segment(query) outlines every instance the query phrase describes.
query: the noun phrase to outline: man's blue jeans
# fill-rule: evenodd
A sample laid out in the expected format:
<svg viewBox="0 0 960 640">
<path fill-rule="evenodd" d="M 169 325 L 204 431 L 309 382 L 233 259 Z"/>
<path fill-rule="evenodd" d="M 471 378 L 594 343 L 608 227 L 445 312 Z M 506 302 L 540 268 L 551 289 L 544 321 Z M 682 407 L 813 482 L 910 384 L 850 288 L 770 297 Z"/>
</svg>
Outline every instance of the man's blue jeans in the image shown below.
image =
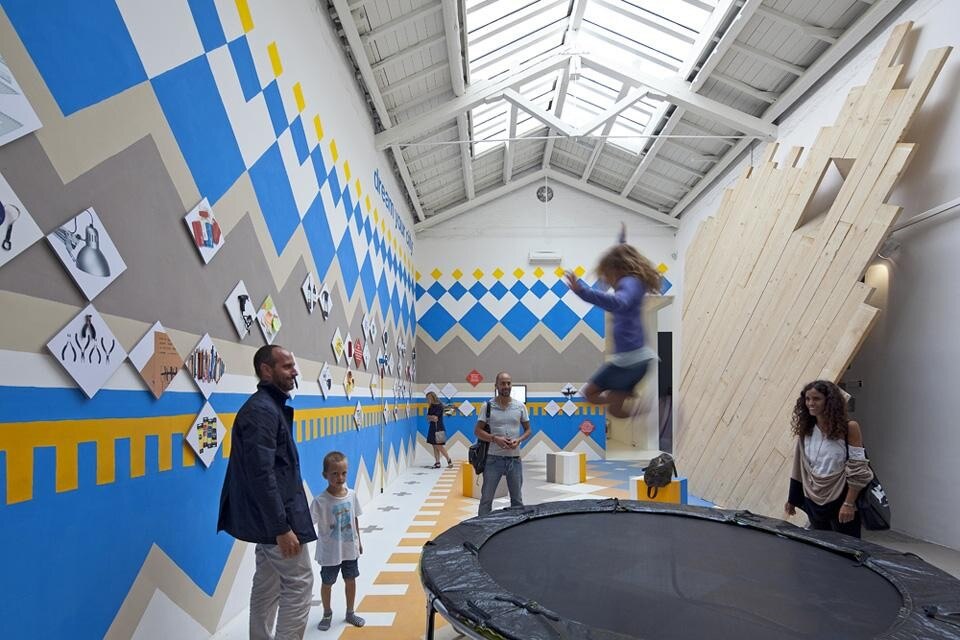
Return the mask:
<svg viewBox="0 0 960 640">
<path fill-rule="evenodd" d="M 483 479 L 478 516 L 481 516 L 491 512 L 496 490 L 502 476 L 506 476 L 507 484 L 512 506 L 522 506 L 522 463 L 519 457 L 488 455 L 484 471 L 482 475 Z"/>
</svg>

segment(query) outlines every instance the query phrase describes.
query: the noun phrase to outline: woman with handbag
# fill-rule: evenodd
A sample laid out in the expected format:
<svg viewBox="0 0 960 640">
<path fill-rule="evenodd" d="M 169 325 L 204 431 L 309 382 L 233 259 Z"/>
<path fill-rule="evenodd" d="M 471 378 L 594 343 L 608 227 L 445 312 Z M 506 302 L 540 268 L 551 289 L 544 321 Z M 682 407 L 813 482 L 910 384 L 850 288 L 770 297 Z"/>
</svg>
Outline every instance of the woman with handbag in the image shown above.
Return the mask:
<svg viewBox="0 0 960 640">
<path fill-rule="evenodd" d="M 446 458 L 448 467 L 452 467 L 452 461 L 445 447 L 446 439 L 446 434 L 443 423 L 444 406 L 440 403 L 438 396 L 433 392 L 428 392 L 426 396 L 429 404 L 428 408 L 427 417 L 429 424 L 427 439 L 428 444 L 432 445 L 435 462 L 433 468 L 437 469 L 441 468 L 440 459 L 441 454 Z"/>
<path fill-rule="evenodd" d="M 829 381 L 817 380 L 804 386 L 794 408 L 792 420 L 792 431 L 797 437 L 788 501 L 785 505 L 785 512 L 792 517 L 798 507 L 808 515 L 812 529 L 835 531 L 859 538 L 861 534 L 861 521 L 856 504 L 859 493 L 873 478 L 863 445 L 862 433 L 858 422 L 848 419 L 845 394 L 837 385 Z"/>
</svg>

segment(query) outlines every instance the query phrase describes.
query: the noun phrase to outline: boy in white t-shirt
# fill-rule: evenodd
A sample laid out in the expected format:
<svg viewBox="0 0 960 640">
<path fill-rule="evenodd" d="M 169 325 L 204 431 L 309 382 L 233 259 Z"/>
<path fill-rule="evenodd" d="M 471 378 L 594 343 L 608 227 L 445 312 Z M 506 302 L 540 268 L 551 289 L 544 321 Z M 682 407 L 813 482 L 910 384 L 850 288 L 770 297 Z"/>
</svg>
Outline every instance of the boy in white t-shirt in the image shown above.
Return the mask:
<svg viewBox="0 0 960 640">
<path fill-rule="evenodd" d="M 321 597 L 324 610 L 323 617 L 317 628 L 321 630 L 329 630 L 332 621 L 331 592 L 339 572 L 343 575 L 347 608 L 345 621 L 360 628 L 366 622 L 354 612 L 356 585 L 355 579 L 359 575 L 358 558 L 363 548 L 360 540 L 358 516 L 362 513 L 355 492 L 346 486 L 348 468 L 346 455 L 335 450 L 325 456 L 323 464 L 323 476 L 328 482 L 328 486 L 324 492 L 314 497 L 310 507 L 313 520 L 317 525 L 318 536 L 315 559 L 321 566 Z"/>
</svg>

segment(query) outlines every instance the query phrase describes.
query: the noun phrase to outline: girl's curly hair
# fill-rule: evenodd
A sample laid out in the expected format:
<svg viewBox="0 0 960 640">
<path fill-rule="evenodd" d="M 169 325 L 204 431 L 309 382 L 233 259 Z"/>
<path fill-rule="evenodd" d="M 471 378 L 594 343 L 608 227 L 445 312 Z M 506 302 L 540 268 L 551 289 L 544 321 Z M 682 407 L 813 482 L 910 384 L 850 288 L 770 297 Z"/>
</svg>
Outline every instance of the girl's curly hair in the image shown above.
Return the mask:
<svg viewBox="0 0 960 640">
<path fill-rule="evenodd" d="M 601 258 L 596 269 L 597 273 L 606 280 L 609 285 L 615 285 L 615 282 L 610 282 L 608 278 L 614 273 L 620 276 L 631 275 L 637 277 L 650 293 L 660 293 L 661 276 L 651 262 L 634 247 L 628 244 L 622 243 L 610 248 Z"/>
<path fill-rule="evenodd" d="M 792 419 L 792 433 L 799 437 L 808 437 L 816 424 L 816 418 L 809 413 L 806 406 L 805 395 L 809 390 L 814 389 L 825 397 L 825 416 L 829 424 L 829 428 L 826 434 L 828 439 L 846 439 L 849 419 L 846 407 L 846 399 L 842 391 L 835 383 L 824 380 L 817 380 L 804 385 L 795 404 Z"/>
</svg>

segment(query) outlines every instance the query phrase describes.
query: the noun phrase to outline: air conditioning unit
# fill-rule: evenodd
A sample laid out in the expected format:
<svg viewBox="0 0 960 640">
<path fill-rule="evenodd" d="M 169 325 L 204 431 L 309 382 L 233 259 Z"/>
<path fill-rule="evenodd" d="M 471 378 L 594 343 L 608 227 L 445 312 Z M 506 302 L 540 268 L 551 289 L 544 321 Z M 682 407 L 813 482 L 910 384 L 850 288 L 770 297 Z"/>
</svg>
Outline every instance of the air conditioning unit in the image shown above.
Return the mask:
<svg viewBox="0 0 960 640">
<path fill-rule="evenodd" d="M 560 264 L 562 260 L 561 252 L 553 250 L 533 250 L 529 252 L 528 261 L 531 264 Z"/>
</svg>

